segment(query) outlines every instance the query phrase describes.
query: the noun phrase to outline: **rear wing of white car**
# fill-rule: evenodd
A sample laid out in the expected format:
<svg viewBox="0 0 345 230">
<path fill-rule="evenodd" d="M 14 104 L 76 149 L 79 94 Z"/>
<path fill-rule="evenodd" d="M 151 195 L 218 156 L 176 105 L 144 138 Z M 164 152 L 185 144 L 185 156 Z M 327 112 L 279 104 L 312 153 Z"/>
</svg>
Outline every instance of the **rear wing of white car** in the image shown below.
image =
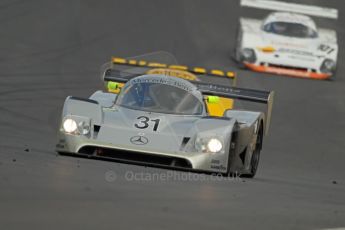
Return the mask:
<svg viewBox="0 0 345 230">
<path fill-rule="evenodd" d="M 330 8 L 308 5 L 301 4 L 295 3 L 289 3 L 280 1 L 272 0 L 241 0 L 240 5 L 246 7 L 251 7 L 255 8 L 268 10 L 279 11 L 289 12 L 303 14 L 312 16 L 328 18 L 333 19 L 337 19 L 338 17 L 338 11 L 339 10 Z"/>
</svg>

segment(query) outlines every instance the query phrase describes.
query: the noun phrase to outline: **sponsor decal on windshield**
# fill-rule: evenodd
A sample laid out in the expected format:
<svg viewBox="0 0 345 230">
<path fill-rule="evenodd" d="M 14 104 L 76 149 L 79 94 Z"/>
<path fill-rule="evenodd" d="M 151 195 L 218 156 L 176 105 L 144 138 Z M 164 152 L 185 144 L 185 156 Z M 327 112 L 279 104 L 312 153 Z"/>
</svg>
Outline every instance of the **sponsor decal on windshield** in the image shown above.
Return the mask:
<svg viewBox="0 0 345 230">
<path fill-rule="evenodd" d="M 152 78 L 149 77 L 145 78 L 138 78 L 131 80 L 131 84 L 149 83 L 162 84 L 174 86 L 178 88 L 182 89 L 186 91 L 191 92 L 195 90 L 195 88 L 181 81 L 180 81 L 166 77 L 156 78 Z"/>
</svg>

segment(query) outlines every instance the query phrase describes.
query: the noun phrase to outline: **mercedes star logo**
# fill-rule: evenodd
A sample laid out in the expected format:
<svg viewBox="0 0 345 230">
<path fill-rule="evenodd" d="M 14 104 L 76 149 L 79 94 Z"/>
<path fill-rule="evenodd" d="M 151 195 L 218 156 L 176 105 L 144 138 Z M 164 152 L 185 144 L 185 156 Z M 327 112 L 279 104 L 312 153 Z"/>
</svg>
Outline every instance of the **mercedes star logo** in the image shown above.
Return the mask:
<svg viewBox="0 0 345 230">
<path fill-rule="evenodd" d="M 147 138 L 143 136 L 134 136 L 130 138 L 130 142 L 133 144 L 138 145 L 144 145 L 148 143 L 149 142 L 148 138 Z"/>
</svg>

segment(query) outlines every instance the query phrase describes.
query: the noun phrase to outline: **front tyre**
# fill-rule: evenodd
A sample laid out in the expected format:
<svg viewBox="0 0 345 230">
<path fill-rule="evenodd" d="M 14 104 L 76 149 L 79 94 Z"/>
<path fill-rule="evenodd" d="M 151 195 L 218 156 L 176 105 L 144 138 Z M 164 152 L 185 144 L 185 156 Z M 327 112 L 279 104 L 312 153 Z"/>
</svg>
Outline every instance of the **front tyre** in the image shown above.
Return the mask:
<svg viewBox="0 0 345 230">
<path fill-rule="evenodd" d="M 333 72 L 332 74 L 327 80 L 331 81 L 335 81 L 336 80 L 337 72 L 337 67 Z"/>
</svg>

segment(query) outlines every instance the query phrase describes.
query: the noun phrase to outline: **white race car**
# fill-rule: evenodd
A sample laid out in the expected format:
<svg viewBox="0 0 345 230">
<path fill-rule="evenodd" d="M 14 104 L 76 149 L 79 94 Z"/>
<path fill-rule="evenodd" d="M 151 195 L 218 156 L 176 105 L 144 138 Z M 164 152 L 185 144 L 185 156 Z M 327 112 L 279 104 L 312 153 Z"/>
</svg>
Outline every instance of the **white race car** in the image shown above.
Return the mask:
<svg viewBox="0 0 345 230">
<path fill-rule="evenodd" d="M 260 20 L 249 18 L 241 18 L 234 55 L 236 60 L 243 66 L 254 71 L 272 73 L 298 77 L 318 79 L 329 79 L 335 74 L 337 62 L 338 48 L 336 31 L 330 29 L 318 28 L 312 18 L 306 15 L 337 19 L 338 15 L 338 11 L 334 9 L 303 5 L 294 3 L 288 3 L 271 0 L 241 0 L 241 6 L 278 11 L 269 14 L 264 20 Z"/>
</svg>

